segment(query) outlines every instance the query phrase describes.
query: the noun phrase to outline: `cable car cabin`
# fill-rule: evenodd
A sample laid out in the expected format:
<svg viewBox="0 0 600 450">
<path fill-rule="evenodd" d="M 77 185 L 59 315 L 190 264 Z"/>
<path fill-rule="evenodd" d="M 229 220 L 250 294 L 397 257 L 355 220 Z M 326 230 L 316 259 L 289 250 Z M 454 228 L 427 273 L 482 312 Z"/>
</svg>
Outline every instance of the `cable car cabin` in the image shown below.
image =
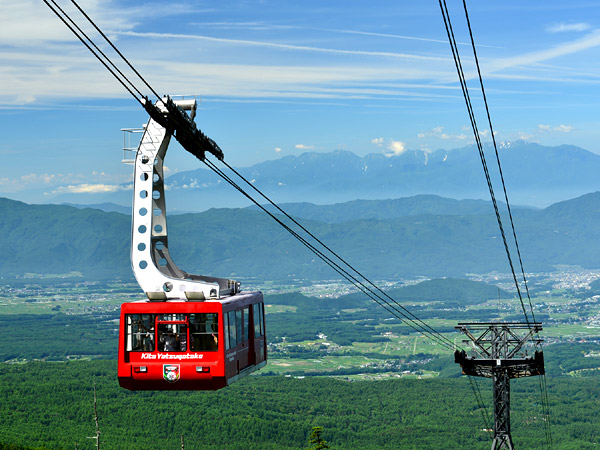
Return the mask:
<svg viewBox="0 0 600 450">
<path fill-rule="evenodd" d="M 132 390 L 218 390 L 259 369 L 266 365 L 267 355 L 264 319 L 264 306 L 262 292 L 238 293 L 220 300 L 194 301 L 144 301 L 122 304 L 121 311 L 118 363 L 118 378 L 121 387 Z"/>
<path fill-rule="evenodd" d="M 192 148 L 191 153 L 203 160 L 205 149 L 222 160 L 223 156 L 218 146 L 199 131 L 193 122 L 197 106 L 196 99 L 173 100 L 167 96 L 152 104 L 146 101 L 144 105 L 151 117 L 146 125 L 134 159 L 134 186 L 132 222 L 131 257 L 133 273 L 148 300 L 123 304 L 121 309 L 118 363 L 118 378 L 121 386 L 131 390 L 216 390 L 226 386 L 266 365 L 267 360 L 263 297 L 261 292 L 240 292 L 240 283 L 234 280 L 191 274 L 177 267 L 169 253 L 164 178 L 164 160 L 173 130 Z"/>
</svg>

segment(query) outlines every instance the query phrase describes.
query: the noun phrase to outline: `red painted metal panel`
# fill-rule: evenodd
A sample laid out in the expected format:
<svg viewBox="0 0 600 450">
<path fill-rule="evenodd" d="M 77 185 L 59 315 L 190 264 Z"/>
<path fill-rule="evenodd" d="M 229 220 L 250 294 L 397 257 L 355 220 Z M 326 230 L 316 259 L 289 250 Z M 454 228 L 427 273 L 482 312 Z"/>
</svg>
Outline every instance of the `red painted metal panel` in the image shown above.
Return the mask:
<svg viewBox="0 0 600 450">
<path fill-rule="evenodd" d="M 254 357 L 256 345 L 266 346 L 264 337 L 255 340 L 253 325 L 248 330 L 249 340 L 241 342 L 233 348 L 225 350 L 225 335 L 228 331 L 224 325 L 223 314 L 232 311 L 236 311 L 256 303 L 263 303 L 263 298 L 260 292 L 238 294 L 224 299 L 199 302 L 185 301 L 144 301 L 122 304 L 121 311 L 118 363 L 118 376 L 121 387 L 132 390 L 217 390 L 259 368 L 255 365 L 263 361 Z M 218 313 L 218 335 L 216 351 L 192 351 L 191 346 L 188 319 L 177 320 L 172 315 L 187 314 Z M 128 336 L 127 315 L 154 314 L 152 329 L 153 337 L 144 344 L 149 348 L 127 351 L 127 340 L 132 338 Z M 177 338 L 185 342 L 179 344 L 186 349 L 182 351 L 165 351 L 166 346 L 161 350 L 157 341 L 158 329 L 161 325 L 170 326 L 181 326 Z M 166 317 L 160 315 L 171 315 L 170 319 Z"/>
</svg>

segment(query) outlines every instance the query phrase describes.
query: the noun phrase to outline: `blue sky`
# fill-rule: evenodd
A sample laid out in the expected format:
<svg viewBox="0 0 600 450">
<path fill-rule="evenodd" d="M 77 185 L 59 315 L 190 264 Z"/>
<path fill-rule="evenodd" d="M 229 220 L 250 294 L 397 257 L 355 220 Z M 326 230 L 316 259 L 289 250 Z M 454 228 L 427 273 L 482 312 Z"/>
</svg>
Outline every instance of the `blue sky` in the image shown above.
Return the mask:
<svg viewBox="0 0 600 450">
<path fill-rule="evenodd" d="M 229 163 L 238 167 L 308 151 L 327 152 L 342 148 L 360 155 L 377 152 L 398 153 L 410 148 L 431 151 L 461 147 L 474 142 L 437 1 L 186 1 L 80 1 L 82 5 L 160 94 L 195 94 L 203 99 L 196 121 L 201 129 L 220 144 Z M 131 167 L 121 164 L 122 127 L 140 127 L 147 119 L 144 111 L 89 53 L 40 0 L 3 0 L 0 4 L 0 118 L 1 142 L 0 195 L 35 203 L 48 202 L 62 193 L 109 193 L 131 178 Z M 470 0 L 468 7 L 498 141 L 525 139 L 547 145 L 574 144 L 599 154 L 600 11 L 596 1 L 492 2 Z M 482 133 L 489 140 L 489 131 L 483 114 L 461 1 L 447 0 Z M 166 163 L 170 173 L 200 167 L 192 157 L 175 148 L 170 150 Z M 60 5 L 73 12 L 70 2 L 60 0 Z"/>
</svg>

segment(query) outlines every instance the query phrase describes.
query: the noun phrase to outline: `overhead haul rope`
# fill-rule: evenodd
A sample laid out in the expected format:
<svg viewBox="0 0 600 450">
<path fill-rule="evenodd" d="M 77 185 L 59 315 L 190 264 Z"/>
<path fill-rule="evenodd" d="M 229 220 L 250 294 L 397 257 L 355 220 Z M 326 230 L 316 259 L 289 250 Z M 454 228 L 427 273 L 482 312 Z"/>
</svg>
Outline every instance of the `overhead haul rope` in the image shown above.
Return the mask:
<svg viewBox="0 0 600 450">
<path fill-rule="evenodd" d="M 507 242 L 492 185 L 490 177 L 474 115 L 462 66 L 457 46 L 452 29 L 450 19 L 445 0 L 442 7 L 442 0 L 438 0 L 452 52 L 453 57 L 458 74 L 460 84 L 467 108 L 468 113 L 483 168 L 498 224 L 501 232 L 505 249 L 518 292 L 519 288 L 513 266 Z M 469 376 L 469 381 L 474 394 L 479 405 L 483 410 L 484 427 L 488 430 L 489 419 L 489 415 L 487 411 L 487 407 L 483 402 L 476 377 Z M 529 322 L 524 304 L 521 298 L 521 304 L 527 323 Z"/>
<path fill-rule="evenodd" d="M 140 79 L 150 90 L 158 99 L 162 99 L 145 79 L 135 68 L 110 40 L 104 33 L 85 12 L 76 2 L 75 0 L 70 0 L 82 14 L 93 26 L 98 32 L 123 60 Z"/>
<path fill-rule="evenodd" d="M 256 191 L 324 248 L 328 251 L 340 262 L 365 281 L 362 281 L 324 253 L 274 215 L 245 191 L 210 160 L 202 160 L 207 166 L 221 177 L 275 221 L 323 261 L 344 278 L 377 303 L 416 331 L 423 333 L 432 340 L 453 351 L 455 347 L 453 342 L 421 320 L 374 284 L 343 259 L 273 202 L 224 161 L 222 162 L 244 181 L 253 187 Z M 395 304 L 391 304 L 369 286 L 370 285 L 384 296 L 391 300 Z"/>
<path fill-rule="evenodd" d="M 435 342 L 449 349 L 455 350 L 455 344 L 442 334 L 431 327 L 405 308 L 350 265 L 283 210 L 274 203 L 230 166 L 225 163 L 225 165 L 292 221 L 330 253 L 353 272 L 365 280 L 365 282 L 361 281 L 337 263 L 330 258 L 268 211 L 211 162 L 196 154 L 197 157 L 270 216 L 327 264 L 369 297 L 393 315 L 401 320 L 415 330 L 422 333 Z M 85 34 L 62 8 L 53 0 L 43 0 L 46 4 L 73 33 L 136 100 L 146 108 L 145 104 L 139 97 L 146 99 L 138 88 L 116 66 L 107 55 L 96 46 L 90 37 Z M 161 98 L 141 75 L 75 1 L 70 0 L 78 9 L 159 100 Z M 376 290 L 380 292 L 383 296 L 376 293 L 367 285 L 371 285 Z M 394 304 L 392 304 L 382 297 L 387 297 Z"/>
<path fill-rule="evenodd" d="M 463 6 L 472 46 L 474 58 L 476 65 L 488 121 L 496 158 L 498 168 L 503 189 L 516 249 L 519 261 L 523 282 L 525 287 L 533 322 L 536 321 L 533 307 L 521 255 L 513 219 L 512 212 L 508 198 L 504 177 L 500 162 L 499 155 L 486 96 L 472 31 L 471 24 L 469 18 L 466 0 L 463 0 Z M 547 444 L 550 449 L 552 446 L 552 437 L 550 427 L 550 416 L 548 394 L 546 374 L 544 373 L 538 380 L 540 389 L 541 401 L 544 417 L 544 426 Z"/>
<path fill-rule="evenodd" d="M 468 375 L 468 379 L 478 405 L 481 412 L 482 418 L 484 424 L 484 428 L 490 437 L 493 438 L 491 429 L 493 422 L 483 400 L 480 388 L 476 377 Z"/>
<path fill-rule="evenodd" d="M 467 8 L 465 0 L 463 0 L 463 4 L 474 56 L 481 88 L 482 96 L 484 103 L 496 158 L 498 168 L 508 212 L 514 240 L 522 275 L 532 317 L 534 323 L 536 322 L 535 315 L 528 287 L 527 279 L 525 273 L 519 246 L 508 196 L 502 169 L 500 162 L 498 150 L 488 105 L 479 63 L 470 22 Z"/>
<path fill-rule="evenodd" d="M 325 255 L 297 233 L 265 209 L 211 162 L 194 153 L 201 160 L 260 208 L 339 274 L 391 314 L 400 319 L 416 331 L 423 333 L 426 337 L 448 349 L 453 350 L 457 347 L 445 336 L 426 324 L 367 279 L 292 218 L 257 189 L 230 166 L 226 163 L 227 167 L 235 173 L 279 210 L 344 264 L 389 299 L 393 301 L 395 305 L 390 303 Z M 52 0 L 55 8 L 50 5 L 47 0 L 43 0 L 47 5 L 104 66 L 146 110 L 150 109 L 148 105 L 148 101 L 135 86 L 92 41 L 79 27 L 70 26 L 58 11 L 62 12 L 67 19 L 74 24 L 68 15 Z M 132 65 L 99 28 L 74 0 L 72 2 L 102 36 L 152 92 L 158 99 L 162 99 Z M 489 422 L 489 416 L 481 398 L 481 394 L 476 380 L 472 380 L 471 386 L 473 390 L 484 420 L 484 425 Z M 145 104 L 139 97 L 135 95 L 131 88 L 146 100 Z M 97 49 L 98 53 L 93 50 L 90 44 Z M 84 37 L 91 43 L 87 43 Z M 473 387 L 473 381 L 477 387 Z M 223 161 L 222 157 L 217 159 Z"/>
<path fill-rule="evenodd" d="M 467 108 L 468 113 L 484 172 L 496 217 L 503 241 L 504 246 L 522 308 L 527 324 L 531 329 L 531 324 L 524 303 L 514 267 L 507 240 L 495 195 L 484 152 L 477 126 L 473 109 L 468 91 L 468 89 L 458 50 L 445 0 L 438 0 L 441 9 L 455 64 L 458 74 L 461 87 Z"/>
<path fill-rule="evenodd" d="M 499 226 L 515 284 L 526 321 L 531 328 L 515 272 L 495 198 L 484 154 L 476 124 L 473 110 L 469 96 L 467 86 L 451 24 L 446 1 L 438 0 L 444 21 L 463 93 L 483 166 Z M 488 121 L 492 138 L 497 163 L 506 203 L 513 234 L 515 246 L 517 252 L 530 310 L 534 323 L 535 316 L 526 278 L 510 205 L 508 198 L 505 182 L 500 162 L 499 155 L 484 87 L 466 4 L 466 0 L 462 1 L 471 41 L 475 61 Z M 541 401 L 544 417 L 544 427 L 548 448 L 551 448 L 552 440 L 550 429 L 550 419 L 547 382 L 545 374 L 538 378 L 540 390 Z"/>
<path fill-rule="evenodd" d="M 313 239 L 339 261 L 351 270 L 355 274 L 365 281 L 369 285 L 382 295 L 392 302 L 414 320 L 418 322 L 422 326 L 433 333 L 439 333 L 412 313 L 384 291 L 380 288 L 368 278 L 352 266 L 334 251 L 291 216 L 263 193 L 231 166 L 224 161 L 221 162 L 238 176 L 242 180 L 287 218 Z M 454 348 L 453 342 L 446 338 L 445 338 L 448 343 L 452 344 L 452 348 Z"/>
<path fill-rule="evenodd" d="M 54 0 L 42 0 L 69 29 L 88 49 L 99 61 L 132 96 L 138 102 L 143 105 L 140 99 L 143 95 L 135 86 L 115 65 L 105 53 L 100 50 L 96 44 L 87 35 Z M 116 70 L 122 78 L 120 78 L 115 72 Z M 138 95 L 133 92 L 134 89 Z"/>
</svg>

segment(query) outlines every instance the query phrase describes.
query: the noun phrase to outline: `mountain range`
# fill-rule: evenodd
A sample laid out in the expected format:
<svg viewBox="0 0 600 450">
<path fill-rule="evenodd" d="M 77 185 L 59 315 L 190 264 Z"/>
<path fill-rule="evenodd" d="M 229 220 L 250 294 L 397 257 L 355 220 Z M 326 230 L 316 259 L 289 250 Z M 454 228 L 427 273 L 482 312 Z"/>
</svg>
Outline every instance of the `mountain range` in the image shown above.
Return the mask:
<svg viewBox="0 0 600 450">
<path fill-rule="evenodd" d="M 322 206 L 304 204 L 296 213 L 299 222 L 371 279 L 389 279 L 416 276 L 463 276 L 467 273 L 508 272 L 508 265 L 493 209 L 485 211 L 484 204 L 425 196 L 405 200 L 406 204 L 421 205 L 422 209 L 394 207 L 400 201 L 352 203 L 330 207 L 339 213 L 317 220 L 323 214 Z M 132 275 L 129 260 L 130 220 L 128 215 L 88 208 L 82 209 L 60 205 L 31 205 L 0 198 L 0 276 L 10 275 L 81 272 L 87 278 L 128 278 Z M 263 212 L 246 209 L 221 208 L 200 213 L 176 215 L 169 218 L 169 244 L 174 261 L 187 272 L 206 275 L 273 280 L 308 279 L 319 280 L 340 278 L 336 274 Z M 600 268 L 600 193 L 596 192 L 540 209 L 514 209 L 513 213 L 525 269 L 532 272 L 550 271 L 557 264 L 578 265 L 589 268 Z M 385 211 L 385 218 L 372 212 Z M 454 204 L 454 214 L 447 210 Z"/>
<path fill-rule="evenodd" d="M 341 150 L 328 153 L 312 152 L 265 162 L 238 170 L 244 177 L 278 203 L 303 201 L 318 204 L 331 204 L 360 199 L 387 199 L 429 194 L 458 199 L 490 199 L 478 151 L 474 145 L 449 151 L 439 150 L 431 153 L 414 150 L 391 156 L 381 153 L 375 153 L 360 157 L 350 152 Z M 520 141 L 501 146 L 499 153 L 511 203 L 538 206 L 544 206 L 600 189 L 600 156 L 574 146 L 545 147 L 537 144 Z M 170 188 L 169 204 L 176 209 L 183 209 L 213 199 L 226 198 L 231 206 L 242 206 L 245 199 L 214 174 L 203 168 L 171 175 L 166 181 Z M 497 195 L 500 199 L 502 190 L 493 148 L 487 146 L 486 151 L 487 166 Z"/>
<path fill-rule="evenodd" d="M 374 153 L 361 157 L 347 151 L 339 150 L 327 153 L 309 152 L 296 156 L 288 156 L 237 169 L 242 176 L 278 203 L 290 203 L 307 202 L 322 205 L 340 203 L 358 199 L 372 200 L 408 197 L 420 194 L 430 194 L 459 199 L 490 199 L 478 151 L 474 145 L 457 149 L 428 152 L 417 150 L 408 150 L 396 155 Z M 500 144 L 499 153 L 511 203 L 541 207 L 600 190 L 600 155 L 575 146 L 565 145 L 550 147 L 523 141 Z M 249 201 L 213 172 L 203 168 L 176 173 L 166 178 L 168 209 L 172 212 L 198 212 L 214 207 L 241 207 L 250 205 Z M 117 192 L 100 194 L 60 194 L 44 197 L 56 203 L 95 204 L 106 202 L 129 206 L 131 202 L 131 186 L 125 183 Z M 486 145 L 485 152 L 488 167 L 498 200 L 503 199 L 494 149 Z M 245 189 L 251 191 L 249 187 L 233 176 Z"/>
</svg>

